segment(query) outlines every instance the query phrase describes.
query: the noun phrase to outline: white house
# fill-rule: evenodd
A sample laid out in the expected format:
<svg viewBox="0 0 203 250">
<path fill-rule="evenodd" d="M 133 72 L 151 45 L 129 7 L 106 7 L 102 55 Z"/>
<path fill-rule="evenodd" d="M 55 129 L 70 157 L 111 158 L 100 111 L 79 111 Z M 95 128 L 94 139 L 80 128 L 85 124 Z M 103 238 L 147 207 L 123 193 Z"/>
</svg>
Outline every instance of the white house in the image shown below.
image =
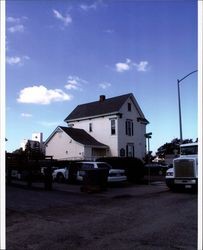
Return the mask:
<svg viewBox="0 0 203 250">
<path fill-rule="evenodd" d="M 79 105 L 63 120 L 67 123 L 67 127 L 57 127 L 45 142 L 46 150 L 46 155 L 53 155 L 53 157 L 57 159 L 68 158 L 79 158 L 84 159 L 101 156 L 112 156 L 133 157 L 144 158 L 146 151 L 146 140 L 145 136 L 146 130 L 146 125 L 149 123 L 145 117 L 132 93 L 127 94 L 106 99 L 104 95 L 100 96 L 100 99 L 97 101 Z"/>
<path fill-rule="evenodd" d="M 46 154 L 47 155 L 52 155 L 54 159 L 92 159 L 93 157 L 97 157 L 106 156 L 107 154 L 108 146 L 105 145 L 99 142 L 85 131 L 86 130 L 74 128 L 59 126 L 58 126 L 49 137 L 45 142 Z"/>
</svg>

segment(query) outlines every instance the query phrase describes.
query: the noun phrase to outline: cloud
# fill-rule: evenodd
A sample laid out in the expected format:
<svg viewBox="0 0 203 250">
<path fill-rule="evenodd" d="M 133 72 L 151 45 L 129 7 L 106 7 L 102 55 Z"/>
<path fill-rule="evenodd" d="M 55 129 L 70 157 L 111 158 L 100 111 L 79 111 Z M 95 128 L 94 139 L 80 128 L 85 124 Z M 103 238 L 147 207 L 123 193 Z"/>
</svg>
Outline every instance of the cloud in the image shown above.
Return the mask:
<svg viewBox="0 0 203 250">
<path fill-rule="evenodd" d="M 129 71 L 131 67 L 131 60 L 127 58 L 126 61 L 127 62 L 120 62 L 116 63 L 115 67 L 116 65 L 116 71 L 119 72 Z"/>
<path fill-rule="evenodd" d="M 19 32 L 24 32 L 24 25 L 20 24 L 13 26 L 8 28 L 8 31 L 12 33 Z"/>
<path fill-rule="evenodd" d="M 7 19 L 6 19 L 8 23 L 19 23 L 20 22 L 20 18 L 16 18 L 9 16 L 11 17 L 7 17 Z"/>
<path fill-rule="evenodd" d="M 32 114 L 26 113 L 21 113 L 22 118 L 23 117 L 27 117 L 26 118 L 32 117 Z"/>
<path fill-rule="evenodd" d="M 58 10 L 53 9 L 53 13 L 55 18 L 61 21 L 62 21 L 64 26 L 68 26 L 72 21 L 72 19 L 70 15 L 68 14 L 65 15 L 67 16 L 63 16 Z"/>
<path fill-rule="evenodd" d="M 122 72 L 128 71 L 133 69 L 134 67 L 137 71 L 142 72 L 146 72 L 148 69 L 148 65 L 149 65 L 148 61 L 141 61 L 138 63 L 132 61 L 131 59 L 127 58 L 125 62 L 119 62 L 115 64 L 116 71 L 121 73 Z"/>
<path fill-rule="evenodd" d="M 38 86 L 34 86 L 25 88 L 21 90 L 18 98 L 17 99 L 18 102 L 21 103 L 39 104 L 46 105 L 51 103 L 54 102 L 68 101 L 72 99 L 72 96 L 66 93 L 59 89 L 48 89 L 42 85 Z"/>
<path fill-rule="evenodd" d="M 136 66 L 137 71 L 143 71 L 144 72 L 148 70 L 148 63 L 149 65 L 148 61 L 140 61 L 138 64 L 134 63 L 135 68 Z"/>
<path fill-rule="evenodd" d="M 112 29 L 107 29 L 103 31 L 106 32 L 104 33 L 110 34 L 114 33 L 114 30 Z"/>
<path fill-rule="evenodd" d="M 99 87 L 103 89 L 107 89 L 107 88 L 111 87 L 111 83 L 105 82 L 102 83 L 101 84 L 100 82 Z"/>
<path fill-rule="evenodd" d="M 6 62 L 10 65 L 20 64 L 21 62 L 21 58 L 19 57 L 7 57 L 6 60 Z"/>
<path fill-rule="evenodd" d="M 77 76 L 68 76 L 68 80 L 66 85 L 65 86 L 66 89 L 71 90 L 71 89 L 76 90 L 82 90 L 82 87 L 80 87 L 84 84 L 89 83 L 86 80 L 82 79 Z"/>
<path fill-rule="evenodd" d="M 11 17 L 7 17 L 7 20 L 6 18 L 8 25 L 13 25 L 9 27 L 8 26 L 8 31 L 11 33 L 22 32 L 20 33 L 24 32 L 25 28 L 23 24 L 22 23 L 23 21 L 27 19 L 27 17 L 16 18 L 9 16 Z"/>
<path fill-rule="evenodd" d="M 9 55 L 6 59 L 7 64 L 12 65 L 18 65 L 22 66 L 24 64 L 25 60 L 29 60 L 30 58 L 29 56 L 25 56 L 19 57 L 20 56 L 9 57 Z"/>
<path fill-rule="evenodd" d="M 88 5 L 89 4 L 81 4 L 80 7 L 82 10 L 87 11 L 91 10 L 95 10 L 101 5 L 106 6 L 103 2 L 102 0 L 98 0 L 94 2 L 93 3 Z"/>
</svg>

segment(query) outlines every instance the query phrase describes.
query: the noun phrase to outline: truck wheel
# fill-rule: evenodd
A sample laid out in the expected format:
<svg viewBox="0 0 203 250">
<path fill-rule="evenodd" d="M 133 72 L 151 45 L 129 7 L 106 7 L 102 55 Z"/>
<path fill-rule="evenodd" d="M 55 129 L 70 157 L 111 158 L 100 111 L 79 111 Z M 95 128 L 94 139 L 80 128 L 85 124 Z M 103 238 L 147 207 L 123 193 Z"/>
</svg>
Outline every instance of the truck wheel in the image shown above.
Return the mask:
<svg viewBox="0 0 203 250">
<path fill-rule="evenodd" d="M 62 173 L 58 173 L 56 177 L 56 181 L 60 183 L 62 183 L 66 180 L 65 179 Z"/>
</svg>

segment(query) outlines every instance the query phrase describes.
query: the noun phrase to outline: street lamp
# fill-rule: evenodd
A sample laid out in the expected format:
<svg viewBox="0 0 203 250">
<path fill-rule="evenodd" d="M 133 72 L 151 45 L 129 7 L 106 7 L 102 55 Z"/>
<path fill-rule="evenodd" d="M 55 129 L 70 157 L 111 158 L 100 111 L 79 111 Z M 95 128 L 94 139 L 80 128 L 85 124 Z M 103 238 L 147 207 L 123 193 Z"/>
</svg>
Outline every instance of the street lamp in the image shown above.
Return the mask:
<svg viewBox="0 0 203 250">
<path fill-rule="evenodd" d="M 180 141 L 182 142 L 183 137 L 182 134 L 182 124 L 181 109 L 180 94 L 180 82 L 182 81 L 190 75 L 198 71 L 196 70 L 194 71 L 193 71 L 185 76 L 181 79 L 179 79 L 181 80 L 177 79 L 178 93 L 178 99 L 179 115 L 179 119 L 180 135 Z"/>
</svg>

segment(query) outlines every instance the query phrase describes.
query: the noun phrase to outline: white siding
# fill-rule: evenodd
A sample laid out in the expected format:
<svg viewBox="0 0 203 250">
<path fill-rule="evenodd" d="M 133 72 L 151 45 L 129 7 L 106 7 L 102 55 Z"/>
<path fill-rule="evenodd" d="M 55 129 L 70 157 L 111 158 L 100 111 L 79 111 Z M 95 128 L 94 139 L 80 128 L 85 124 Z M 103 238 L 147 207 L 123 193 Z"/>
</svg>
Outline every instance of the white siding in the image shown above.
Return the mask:
<svg viewBox="0 0 203 250">
<path fill-rule="evenodd" d="M 71 122 L 71 124 L 74 124 L 73 128 L 78 128 L 83 129 L 97 140 L 102 143 L 109 146 L 109 151 L 107 155 L 112 156 L 120 156 L 120 149 L 122 148 L 126 151 L 126 145 L 130 143 L 134 145 L 134 156 L 141 159 L 145 156 L 146 150 L 146 140 L 144 135 L 146 132 L 146 125 L 141 123 L 136 120 L 140 115 L 134 104 L 130 98 L 124 103 L 124 104 L 118 113 L 122 113 L 122 117 L 116 116 L 118 115 L 107 116 L 78 121 L 76 122 Z M 126 119 L 133 120 L 133 136 L 126 135 L 126 129 L 125 127 Z M 111 135 L 111 119 L 115 119 L 116 123 L 116 131 L 115 135 Z M 132 104 L 131 105 L 131 111 L 128 111 L 128 103 Z M 91 123 L 91 132 L 89 129 L 89 125 Z"/>
<path fill-rule="evenodd" d="M 120 110 L 120 114 L 121 112 L 123 114 L 121 119 L 119 119 L 118 132 L 119 137 L 118 140 L 119 141 L 118 146 L 118 152 L 119 154 L 121 148 L 124 148 L 126 152 L 126 146 L 129 142 L 130 143 L 134 144 L 134 156 L 139 158 L 141 159 L 145 156 L 146 150 L 146 140 L 144 135 L 146 132 L 146 125 L 142 124 L 139 122 L 137 122 L 137 118 L 140 117 L 140 116 L 136 108 L 130 98 L 129 98 Z M 125 121 L 128 119 L 133 121 L 133 136 L 130 136 L 126 135 Z M 131 103 L 131 111 L 128 111 L 128 103 Z"/>
<path fill-rule="evenodd" d="M 116 156 L 118 151 L 118 138 L 117 119 L 116 122 L 116 133 L 115 135 L 111 135 L 111 120 L 109 119 L 118 118 L 115 116 L 109 116 L 107 117 L 102 117 L 85 120 L 80 121 L 72 123 L 71 121 L 71 124 L 74 124 L 73 128 L 78 128 L 83 129 L 98 141 L 104 144 L 109 146 L 110 150 L 111 151 L 107 154 L 109 155 Z M 89 123 L 92 123 L 92 132 L 89 132 Z"/>
<path fill-rule="evenodd" d="M 62 132 L 56 132 L 46 146 L 46 155 L 54 156 L 52 157 L 55 159 L 76 158 L 80 158 L 84 156 L 84 146 L 71 139 L 65 132 L 61 131 Z"/>
</svg>

